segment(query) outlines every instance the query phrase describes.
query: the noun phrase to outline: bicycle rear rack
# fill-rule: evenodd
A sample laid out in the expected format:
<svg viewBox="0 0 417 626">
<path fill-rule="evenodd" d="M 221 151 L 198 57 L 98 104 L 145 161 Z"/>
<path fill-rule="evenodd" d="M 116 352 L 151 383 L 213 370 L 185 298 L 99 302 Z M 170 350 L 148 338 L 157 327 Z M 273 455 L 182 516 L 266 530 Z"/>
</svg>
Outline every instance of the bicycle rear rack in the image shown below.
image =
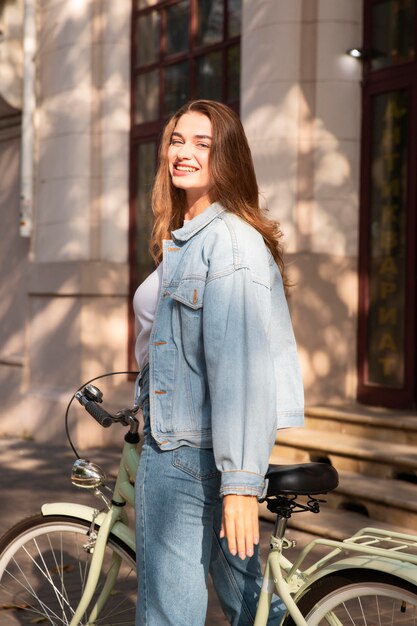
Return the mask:
<svg viewBox="0 0 417 626">
<path fill-rule="evenodd" d="M 416 559 L 409 561 L 417 563 L 417 536 L 409 534 L 368 527 L 362 529 L 357 533 L 343 542 L 350 546 L 354 545 L 365 546 L 379 550 L 388 551 L 391 556 L 393 552 L 398 553 L 400 560 L 405 554 Z"/>
<path fill-rule="evenodd" d="M 316 539 L 306 546 L 299 555 L 289 572 L 289 577 L 297 572 L 300 572 L 300 567 L 309 553 L 316 547 L 320 546 L 329 548 L 329 552 L 304 571 L 307 576 L 337 560 L 340 560 L 341 555 L 345 556 L 349 555 L 366 556 L 378 559 L 388 559 L 417 566 L 417 536 L 403 533 L 386 531 L 378 528 L 367 527 L 362 529 L 351 537 L 341 541 L 326 539 Z"/>
</svg>

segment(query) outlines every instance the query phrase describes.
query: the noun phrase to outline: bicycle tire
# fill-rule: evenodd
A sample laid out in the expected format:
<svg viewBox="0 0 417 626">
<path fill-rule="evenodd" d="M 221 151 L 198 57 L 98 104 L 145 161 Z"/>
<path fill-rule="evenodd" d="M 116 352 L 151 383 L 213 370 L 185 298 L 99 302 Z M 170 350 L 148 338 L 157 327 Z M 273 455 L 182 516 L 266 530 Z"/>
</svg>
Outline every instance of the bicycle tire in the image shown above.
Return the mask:
<svg viewBox="0 0 417 626">
<path fill-rule="evenodd" d="M 49 624 L 53 626 L 68 626 L 78 604 L 89 569 L 91 555 L 84 547 L 88 539 L 88 534 L 91 524 L 85 520 L 58 515 L 47 517 L 37 515 L 19 522 L 0 538 L 0 626 L 16 626 L 24 624 Z M 94 622 L 96 626 L 134 626 L 137 584 L 134 553 L 115 536 L 109 535 L 102 570 L 91 607 L 100 593 L 113 552 L 120 556 L 122 561 L 116 584 L 98 619 Z M 86 624 L 87 615 L 79 625 Z"/>
<path fill-rule="evenodd" d="M 309 626 L 329 626 L 335 624 L 342 626 L 415 626 L 417 622 L 417 587 L 395 576 L 372 570 L 352 569 L 329 575 L 313 583 L 299 600 L 297 605 Z M 293 619 L 289 618 L 285 621 L 285 626 L 295 626 Z M 338 619 L 332 622 L 334 616 Z"/>
</svg>

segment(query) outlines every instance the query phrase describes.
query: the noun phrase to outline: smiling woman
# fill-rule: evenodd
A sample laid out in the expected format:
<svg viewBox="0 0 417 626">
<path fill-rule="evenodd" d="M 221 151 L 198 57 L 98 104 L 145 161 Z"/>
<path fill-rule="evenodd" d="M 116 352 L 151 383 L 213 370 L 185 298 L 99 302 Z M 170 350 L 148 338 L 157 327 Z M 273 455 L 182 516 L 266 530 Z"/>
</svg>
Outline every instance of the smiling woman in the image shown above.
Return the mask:
<svg viewBox="0 0 417 626">
<path fill-rule="evenodd" d="M 155 222 L 151 247 L 158 268 L 137 290 L 133 301 L 138 327 L 136 351 L 141 360 L 138 403 L 143 409 L 145 438 L 136 483 L 139 598 L 136 626 L 204 626 L 207 604 L 207 580 L 209 569 L 229 624 L 252 625 L 260 589 L 258 499 L 263 494 L 268 461 L 278 428 L 303 424 L 303 392 L 295 342 L 284 292 L 281 235 L 278 225 L 268 220 L 259 207 L 257 182 L 248 143 L 240 120 L 228 106 L 214 101 L 196 100 L 185 105 L 167 122 L 161 142 L 160 163 L 153 189 L 152 200 Z M 283 614 L 278 601 L 273 603 L 269 625 L 278 625 Z M 143 333 L 144 311 L 148 316 Z"/>
<path fill-rule="evenodd" d="M 210 120 L 203 114 L 191 112 L 183 115 L 179 120 L 172 135 L 168 151 L 169 169 L 174 187 L 185 190 L 187 201 L 187 209 L 184 215 L 184 219 L 192 219 L 210 205 L 210 190 L 212 186 L 212 179 L 209 167 L 209 161 L 212 129 Z"/>
</svg>

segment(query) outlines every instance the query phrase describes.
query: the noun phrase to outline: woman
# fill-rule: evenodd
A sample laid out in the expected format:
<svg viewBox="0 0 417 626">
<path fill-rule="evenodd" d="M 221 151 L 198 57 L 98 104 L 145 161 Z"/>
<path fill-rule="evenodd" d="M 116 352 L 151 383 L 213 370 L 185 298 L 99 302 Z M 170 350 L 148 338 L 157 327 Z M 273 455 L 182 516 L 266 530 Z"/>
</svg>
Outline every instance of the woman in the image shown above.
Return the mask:
<svg viewBox="0 0 417 626">
<path fill-rule="evenodd" d="M 250 152 L 240 119 L 226 106 L 216 102 L 200 100 L 185 105 L 169 120 L 162 138 L 159 167 L 155 181 L 152 199 L 155 223 L 151 248 L 159 268 L 139 287 L 134 299 L 138 331 L 136 353 L 141 371 L 140 400 L 145 420 L 145 438 L 136 484 L 137 510 L 137 547 L 139 590 L 136 626 L 204 626 L 207 604 L 207 577 L 210 570 L 222 607 L 231 625 L 253 624 L 261 574 L 257 550 L 259 540 L 258 501 L 264 490 L 268 460 L 278 428 L 301 425 L 303 417 L 303 393 L 293 333 L 284 294 L 282 253 L 277 226 L 265 218 L 259 207 L 257 185 Z"/>
</svg>

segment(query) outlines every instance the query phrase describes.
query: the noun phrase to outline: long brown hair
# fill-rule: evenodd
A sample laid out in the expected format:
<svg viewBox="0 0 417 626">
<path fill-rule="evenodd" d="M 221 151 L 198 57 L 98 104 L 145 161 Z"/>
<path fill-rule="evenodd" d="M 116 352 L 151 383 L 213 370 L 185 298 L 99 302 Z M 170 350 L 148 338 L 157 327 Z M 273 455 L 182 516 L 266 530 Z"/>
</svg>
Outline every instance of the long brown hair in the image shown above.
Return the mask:
<svg viewBox="0 0 417 626">
<path fill-rule="evenodd" d="M 243 127 L 237 115 L 227 106 L 219 102 L 207 100 L 195 100 L 181 107 L 168 122 L 164 130 L 160 147 L 160 162 L 154 184 L 152 195 L 152 207 L 155 217 L 154 227 L 150 244 L 152 257 L 158 263 L 162 256 L 162 243 L 164 239 L 170 239 L 172 231 L 182 226 L 186 205 L 185 191 L 172 185 L 167 156 L 172 134 L 180 117 L 186 113 L 193 112 L 205 115 L 211 122 L 213 136 L 210 153 L 210 167 L 213 185 L 210 191 L 210 201 L 218 202 L 228 211 L 239 216 L 261 233 L 284 278 L 283 250 L 280 241 L 282 234 L 278 224 L 267 218 L 259 206 L 259 193 L 251 153 Z"/>
</svg>

